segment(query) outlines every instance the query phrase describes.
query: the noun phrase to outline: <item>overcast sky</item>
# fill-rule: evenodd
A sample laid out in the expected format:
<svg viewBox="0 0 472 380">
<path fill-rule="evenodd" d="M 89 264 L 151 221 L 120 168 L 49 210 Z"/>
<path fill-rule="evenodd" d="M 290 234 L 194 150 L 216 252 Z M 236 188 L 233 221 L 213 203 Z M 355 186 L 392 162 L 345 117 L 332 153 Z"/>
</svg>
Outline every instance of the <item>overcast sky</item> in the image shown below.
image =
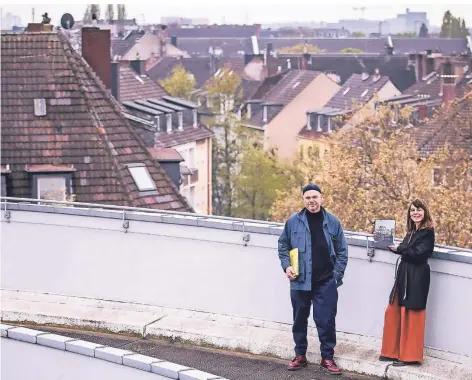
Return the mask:
<svg viewBox="0 0 472 380">
<path fill-rule="evenodd" d="M 340 19 L 357 18 L 361 15 L 360 11 L 353 10 L 353 7 L 365 6 L 365 19 L 381 19 L 394 18 L 397 13 L 404 13 L 407 7 L 412 11 L 427 11 L 430 22 L 434 25 L 440 26 L 443 14 L 448 8 L 456 16 L 464 17 L 469 27 L 472 27 L 472 5 L 466 5 L 471 1 L 455 2 L 449 5 L 446 1 L 441 4 L 427 4 L 419 2 L 412 4 L 393 5 L 393 1 L 384 5 L 379 1 L 365 1 L 361 3 L 335 2 L 331 1 L 329 4 L 310 1 L 281 2 L 265 0 L 256 2 L 247 1 L 221 0 L 214 2 L 191 0 L 174 0 L 162 2 L 156 2 L 152 5 L 146 5 L 133 2 L 126 5 L 129 18 L 144 19 L 145 23 L 158 22 L 162 16 L 177 16 L 184 17 L 209 18 L 211 23 L 267 23 L 297 21 L 314 21 L 335 22 Z M 58 25 L 61 15 L 67 12 L 71 13 L 76 20 L 81 20 L 87 4 L 64 4 L 30 4 L 20 5 L 8 4 L 2 6 L 3 17 L 7 12 L 20 16 L 24 25 L 32 21 L 32 9 L 35 8 L 35 21 L 39 22 L 43 13 L 47 11 L 54 24 Z M 103 14 L 106 7 L 106 3 L 100 4 Z"/>
</svg>

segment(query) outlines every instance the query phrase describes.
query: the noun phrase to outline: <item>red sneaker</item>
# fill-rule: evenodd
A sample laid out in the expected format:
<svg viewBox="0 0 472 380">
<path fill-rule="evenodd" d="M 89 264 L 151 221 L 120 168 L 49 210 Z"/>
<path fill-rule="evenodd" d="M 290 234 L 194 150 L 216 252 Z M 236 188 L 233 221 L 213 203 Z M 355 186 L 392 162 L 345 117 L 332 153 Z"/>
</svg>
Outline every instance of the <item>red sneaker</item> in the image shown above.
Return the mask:
<svg viewBox="0 0 472 380">
<path fill-rule="evenodd" d="M 338 367 L 337 366 L 333 360 L 322 359 L 320 366 L 326 369 L 330 374 L 335 375 L 341 375 L 342 373 L 341 369 Z"/>
<path fill-rule="evenodd" d="M 288 364 L 287 370 L 292 371 L 300 370 L 301 369 L 307 366 L 308 363 L 305 355 L 300 355 L 296 357 Z"/>
</svg>

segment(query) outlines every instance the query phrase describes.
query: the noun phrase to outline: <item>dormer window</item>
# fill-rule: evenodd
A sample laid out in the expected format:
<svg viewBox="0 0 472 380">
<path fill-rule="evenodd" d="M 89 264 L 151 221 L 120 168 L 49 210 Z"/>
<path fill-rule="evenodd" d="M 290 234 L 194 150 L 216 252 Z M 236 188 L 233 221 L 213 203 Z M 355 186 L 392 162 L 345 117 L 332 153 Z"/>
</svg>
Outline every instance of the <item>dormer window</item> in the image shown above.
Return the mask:
<svg viewBox="0 0 472 380">
<path fill-rule="evenodd" d="M 192 111 L 193 117 L 193 127 L 197 127 L 198 125 L 198 113 L 197 109 L 193 109 Z"/>
<path fill-rule="evenodd" d="M 26 166 L 25 170 L 31 175 L 31 182 L 32 186 L 31 191 L 31 196 L 33 199 L 63 201 L 70 201 L 69 197 L 72 195 L 72 174 L 75 170 L 73 166 L 65 165 L 32 165 L 30 166 Z"/>
<path fill-rule="evenodd" d="M 179 130 L 183 130 L 183 112 L 178 112 L 178 120 L 179 124 L 178 128 Z"/>
<path fill-rule="evenodd" d="M 317 115 L 317 130 L 318 132 L 322 132 L 321 124 L 322 120 L 320 119 L 322 119 L 322 115 Z"/>
<path fill-rule="evenodd" d="M 171 133 L 172 131 L 172 114 L 166 114 L 167 131 L 167 133 Z"/>
<path fill-rule="evenodd" d="M 308 130 L 312 130 L 312 115 L 313 114 L 309 113 L 307 115 L 307 128 Z"/>
</svg>

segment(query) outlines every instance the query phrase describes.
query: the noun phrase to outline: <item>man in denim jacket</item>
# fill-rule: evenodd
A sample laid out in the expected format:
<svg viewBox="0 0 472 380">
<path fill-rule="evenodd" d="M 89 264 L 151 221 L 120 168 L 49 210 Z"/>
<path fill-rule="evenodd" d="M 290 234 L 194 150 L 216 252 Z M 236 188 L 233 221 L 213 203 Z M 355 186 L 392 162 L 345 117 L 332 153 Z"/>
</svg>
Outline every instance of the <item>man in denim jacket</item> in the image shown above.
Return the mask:
<svg viewBox="0 0 472 380">
<path fill-rule="evenodd" d="M 322 200 L 321 190 L 317 185 L 309 184 L 302 190 L 302 196 L 305 208 L 288 219 L 278 242 L 278 252 L 282 267 L 291 283 L 291 298 L 294 322 L 292 328 L 295 345 L 295 357 L 288 365 L 288 370 L 299 370 L 307 365 L 306 353 L 308 344 L 307 339 L 308 320 L 313 302 L 313 316 L 318 332 L 322 360 L 320 365 L 332 374 L 342 374 L 334 361 L 334 348 L 336 344 L 336 334 L 335 321 L 338 297 L 337 287 L 341 286 L 348 259 L 348 249 L 341 224 L 335 216 L 329 213 L 321 206 Z M 297 277 L 290 263 L 289 251 L 298 247 L 299 261 L 299 273 Z"/>
</svg>

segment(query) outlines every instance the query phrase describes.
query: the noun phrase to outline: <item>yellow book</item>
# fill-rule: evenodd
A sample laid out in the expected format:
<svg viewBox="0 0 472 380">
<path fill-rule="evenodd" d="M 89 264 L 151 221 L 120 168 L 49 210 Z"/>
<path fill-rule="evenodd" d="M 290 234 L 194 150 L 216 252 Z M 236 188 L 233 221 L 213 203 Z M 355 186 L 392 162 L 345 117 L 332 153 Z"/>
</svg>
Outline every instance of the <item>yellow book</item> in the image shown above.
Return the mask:
<svg viewBox="0 0 472 380">
<path fill-rule="evenodd" d="M 299 274 L 299 257 L 298 248 L 294 248 L 289 252 L 290 258 L 290 263 L 294 271 L 296 276 L 300 275 Z"/>
</svg>

